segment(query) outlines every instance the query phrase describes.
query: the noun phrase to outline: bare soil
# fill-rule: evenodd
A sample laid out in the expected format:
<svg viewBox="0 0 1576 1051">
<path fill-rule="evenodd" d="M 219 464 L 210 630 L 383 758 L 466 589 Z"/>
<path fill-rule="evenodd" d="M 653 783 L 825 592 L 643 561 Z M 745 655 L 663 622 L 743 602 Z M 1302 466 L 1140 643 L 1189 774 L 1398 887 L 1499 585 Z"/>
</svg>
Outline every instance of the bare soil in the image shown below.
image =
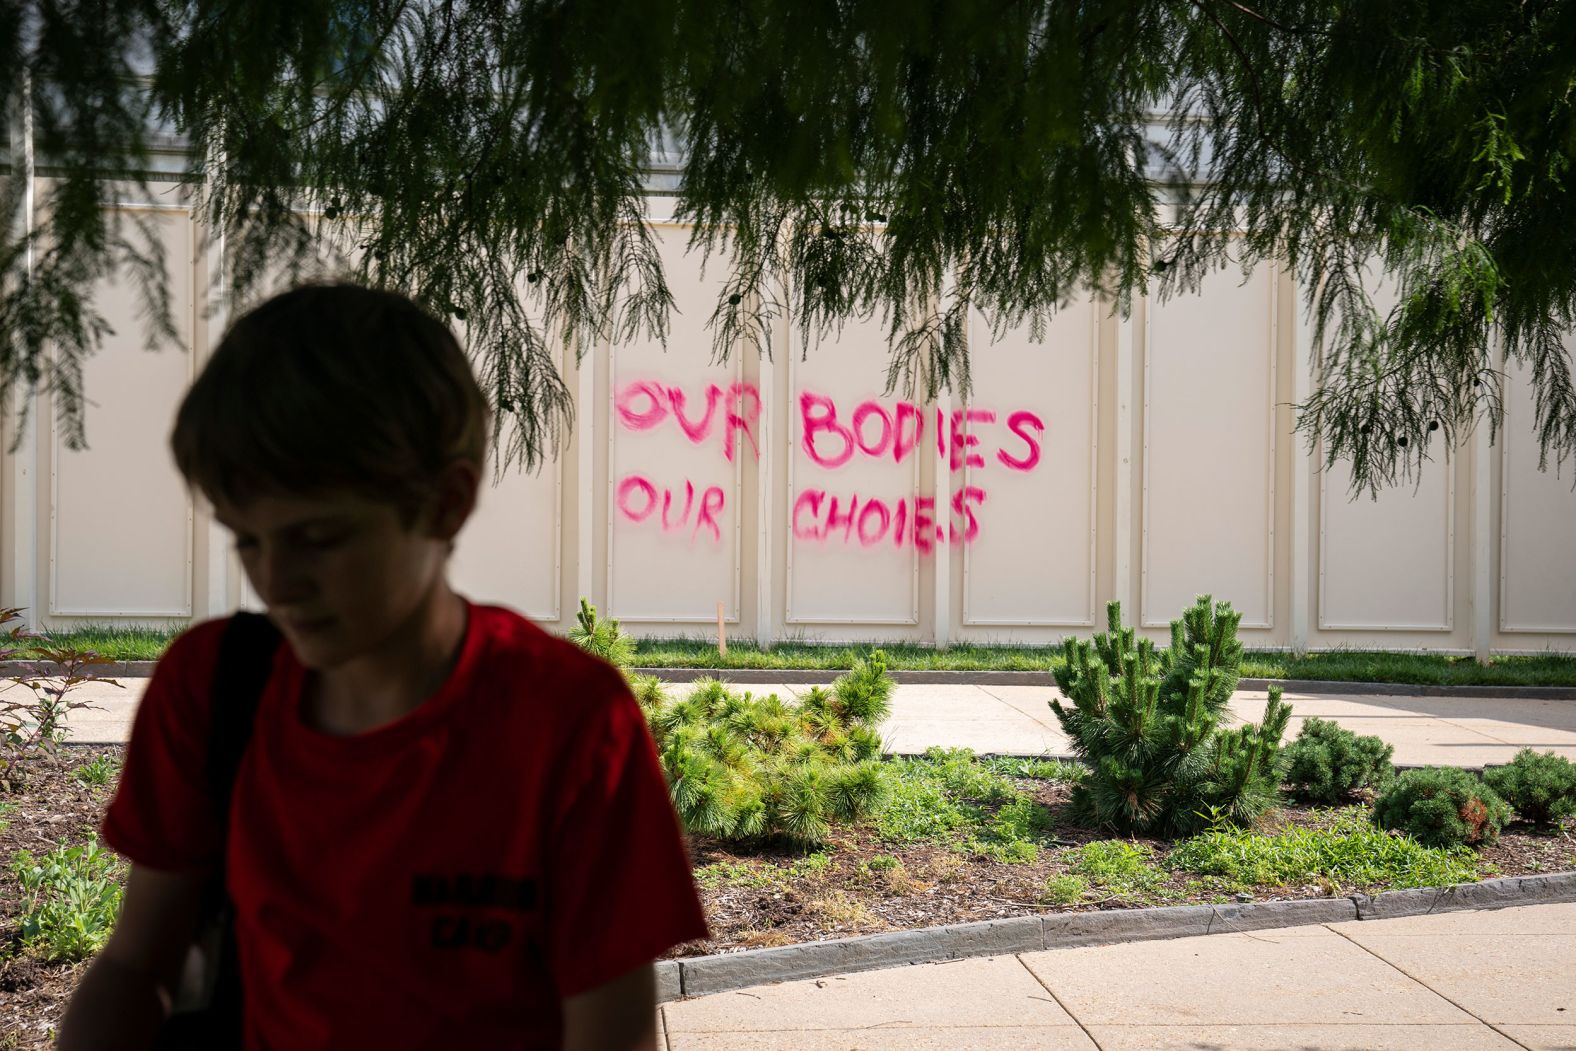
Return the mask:
<svg viewBox="0 0 1576 1051">
<path fill-rule="evenodd" d="M 1164 881 L 1143 893 L 1065 905 L 1046 905 L 1039 901 L 1046 878 L 1065 871 L 1066 850 L 1106 836 L 1062 822 L 1050 829 L 1051 842 L 1034 863 L 1007 864 L 944 845 L 882 843 L 868 827 L 842 829 L 816 856 L 784 848 L 747 850 L 697 837 L 691 844 L 693 861 L 703 874 L 702 892 L 713 940 L 676 947 L 668 957 L 683 957 L 955 923 L 1045 913 L 1238 900 L 1221 882 L 1166 873 Z M 19 943 L 20 892 L 8 865 L 17 849 L 45 852 L 64 838 L 78 841 L 95 833 L 112 790 L 85 786 L 70 771 L 98 753 L 69 748 L 60 756 L 29 761 L 20 791 L 0 796 L 0 995 L 0 1049 L 46 1047 L 84 964 L 44 964 L 23 953 Z M 1551 834 L 1514 824 L 1480 856 L 1500 876 L 1576 869 L 1576 822 Z M 1315 898 L 1349 893 L 1352 888 L 1312 885 L 1253 889 L 1259 899 Z M 1277 825 L 1309 825 L 1329 821 L 1328 813 L 1288 806 L 1273 818 Z M 1039 783 L 1035 797 L 1055 814 L 1062 813 L 1068 789 L 1060 783 Z M 1154 849 L 1156 862 L 1163 862 L 1169 842 L 1140 840 Z"/>
</svg>

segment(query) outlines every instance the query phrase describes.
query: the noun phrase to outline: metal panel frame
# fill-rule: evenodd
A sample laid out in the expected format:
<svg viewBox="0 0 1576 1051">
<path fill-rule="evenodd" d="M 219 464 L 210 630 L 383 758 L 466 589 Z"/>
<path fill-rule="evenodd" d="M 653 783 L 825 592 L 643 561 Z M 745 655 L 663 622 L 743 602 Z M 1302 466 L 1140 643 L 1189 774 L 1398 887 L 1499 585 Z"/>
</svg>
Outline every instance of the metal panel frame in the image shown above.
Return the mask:
<svg viewBox="0 0 1576 1051">
<path fill-rule="evenodd" d="M 627 614 L 619 611 L 616 604 L 616 574 L 615 561 L 616 539 L 616 439 L 619 428 L 615 419 L 618 381 L 617 344 L 610 340 L 606 345 L 608 349 L 607 427 L 607 549 L 606 602 L 608 615 L 628 623 L 716 624 L 715 615 L 647 614 Z M 733 535 L 732 611 L 725 613 L 724 624 L 740 623 L 742 603 L 743 452 L 733 462 L 735 508 Z M 649 227 L 681 230 L 689 229 L 688 225 L 668 221 L 648 222 Z M 743 382 L 743 364 L 741 354 L 732 355 L 735 382 Z M 767 406 L 762 403 L 762 417 L 767 413 Z"/>
<path fill-rule="evenodd" d="M 1096 599 L 1098 556 L 1097 514 L 1098 510 L 1098 436 L 1100 417 L 1099 333 L 1102 302 L 1097 297 L 1089 301 L 1089 335 L 1090 349 L 1089 403 L 1091 407 L 1089 437 L 1089 540 L 1088 551 L 1089 569 L 1086 592 L 1089 613 L 1085 619 L 1071 620 L 1052 618 L 996 618 L 975 616 L 971 612 L 971 545 L 963 544 L 962 619 L 962 626 L 1089 627 L 1096 625 Z M 964 484 L 969 485 L 971 468 L 964 462 Z M 971 316 L 969 331 L 973 332 L 979 321 L 978 316 Z"/>
<path fill-rule="evenodd" d="M 139 619 L 158 618 L 191 618 L 194 614 L 195 509 L 193 496 L 188 486 L 185 499 L 184 560 L 182 591 L 186 600 L 183 608 L 169 609 L 113 610 L 64 608 L 59 604 L 59 521 L 58 468 L 62 453 L 58 418 L 51 398 L 50 411 L 50 469 L 49 590 L 48 613 L 52 617 Z M 183 205 L 164 205 L 118 201 L 108 207 L 111 211 L 180 214 L 187 220 L 182 226 L 186 240 L 185 265 L 192 268 L 193 293 L 187 332 L 195 334 L 197 318 L 195 230 L 191 209 Z M 196 350 L 190 347 L 185 353 L 187 365 L 186 377 L 188 384 L 195 378 Z"/>
<path fill-rule="evenodd" d="M 1242 620 L 1240 627 L 1252 629 L 1273 629 L 1275 617 L 1275 535 L 1277 454 L 1276 415 L 1277 366 L 1281 347 L 1278 310 L 1281 267 L 1273 262 L 1268 262 L 1267 284 L 1269 297 L 1266 347 L 1269 357 L 1265 410 L 1266 458 L 1266 543 L 1264 585 L 1265 617 L 1262 622 Z M 1150 547 L 1150 515 L 1151 501 L 1149 497 L 1152 378 L 1151 373 L 1154 311 L 1154 302 L 1147 297 L 1141 352 L 1143 358 L 1144 382 L 1143 415 L 1140 598 L 1139 626 L 1143 628 L 1169 628 L 1170 620 L 1153 621 L 1150 614 L 1149 580 L 1151 560 Z"/>
<path fill-rule="evenodd" d="M 1505 634 L 1538 634 L 1561 635 L 1576 634 L 1576 623 L 1560 626 L 1512 624 L 1506 617 L 1509 595 L 1508 566 L 1509 545 L 1508 532 L 1511 498 L 1509 459 L 1511 435 L 1512 399 L 1505 399 L 1501 435 L 1499 466 L 1501 483 L 1499 529 L 1499 542 L 1498 631 Z"/>
</svg>

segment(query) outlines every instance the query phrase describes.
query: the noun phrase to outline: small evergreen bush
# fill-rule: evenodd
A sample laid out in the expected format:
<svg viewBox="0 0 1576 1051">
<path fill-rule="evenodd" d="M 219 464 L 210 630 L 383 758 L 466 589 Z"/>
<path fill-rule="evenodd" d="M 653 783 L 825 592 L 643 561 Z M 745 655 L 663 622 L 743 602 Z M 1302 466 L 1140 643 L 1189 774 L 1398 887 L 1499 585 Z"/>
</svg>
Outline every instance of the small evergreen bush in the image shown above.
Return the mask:
<svg viewBox="0 0 1576 1051">
<path fill-rule="evenodd" d="M 1055 669 L 1056 682 L 1073 707 L 1052 700 L 1051 705 L 1078 754 L 1089 762 L 1091 772 L 1073 790 L 1071 804 L 1080 819 L 1125 833 L 1177 835 L 1199 830 L 1215 816 L 1240 824 L 1251 823 L 1279 800 L 1280 743 L 1291 709 L 1272 686 L 1261 724 L 1226 730 L 1220 724 L 1237 683 L 1243 650 L 1235 634 L 1242 615 L 1204 595 L 1171 626 L 1171 647 L 1163 651 L 1122 625 L 1119 601 L 1108 605 L 1108 631 L 1087 642 L 1068 638 L 1064 644 L 1065 665 Z"/>
<path fill-rule="evenodd" d="M 1474 775 L 1454 767 L 1427 767 L 1405 771 L 1381 793 L 1375 804 L 1373 820 L 1382 828 L 1403 831 L 1424 845 L 1437 847 L 1472 846 L 1494 842 L 1510 814 L 1510 808 L 1501 797 Z"/>
<path fill-rule="evenodd" d="M 889 711 L 892 686 L 881 651 L 875 651 L 827 689 L 813 689 L 795 706 L 774 695 L 759 697 L 735 691 L 719 680 L 697 680 L 686 698 L 671 701 L 659 684 L 638 679 L 633 686 L 649 721 L 677 812 L 688 830 L 727 840 L 774 838 L 809 845 L 823 841 L 833 821 L 853 821 L 870 815 L 886 797 L 887 785 L 880 769 L 881 740 L 875 728 Z"/>
<path fill-rule="evenodd" d="M 1518 753 L 1509 765 L 1486 770 L 1482 780 L 1526 820 L 1539 825 L 1552 825 L 1576 813 L 1576 764 L 1551 752 L 1538 753 L 1529 748 Z"/>
<path fill-rule="evenodd" d="M 1298 797 L 1307 801 L 1330 804 L 1341 802 L 1358 791 L 1367 788 L 1379 788 L 1393 775 L 1392 760 L 1394 749 L 1376 736 L 1360 736 L 1334 722 L 1310 717 L 1297 737 L 1284 751 L 1285 779 Z"/>
<path fill-rule="evenodd" d="M 596 608 L 582 596 L 576 625 L 569 630 L 568 638 L 587 651 L 625 672 L 633 665 L 636 651 L 635 641 L 624 633 L 615 618 L 599 618 Z"/>
</svg>

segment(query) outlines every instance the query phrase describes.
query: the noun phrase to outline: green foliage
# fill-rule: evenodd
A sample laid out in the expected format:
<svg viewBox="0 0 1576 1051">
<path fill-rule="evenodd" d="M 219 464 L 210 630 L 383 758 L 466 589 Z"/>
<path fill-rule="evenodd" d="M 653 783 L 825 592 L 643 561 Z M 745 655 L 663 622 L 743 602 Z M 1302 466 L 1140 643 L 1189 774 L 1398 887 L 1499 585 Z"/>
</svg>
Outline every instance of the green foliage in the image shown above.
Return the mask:
<svg viewBox="0 0 1576 1051">
<path fill-rule="evenodd" d="M 1485 770 L 1483 781 L 1526 820 L 1539 825 L 1552 825 L 1576 813 L 1576 764 L 1552 752 L 1538 753 L 1529 748 L 1518 752 L 1510 764 Z"/>
<path fill-rule="evenodd" d="M 1047 878 L 1042 888 L 1041 901 L 1048 904 L 1065 905 L 1075 904 L 1085 897 L 1089 889 L 1087 881 L 1079 876 L 1067 874 L 1058 874 Z"/>
<path fill-rule="evenodd" d="M 1318 803 L 1336 803 L 1363 789 L 1380 787 L 1394 774 L 1391 764 L 1394 748 L 1375 736 L 1360 736 L 1332 721 L 1309 718 L 1297 737 L 1284 751 L 1286 781 L 1300 798 Z"/>
<path fill-rule="evenodd" d="M 1217 827 L 1177 844 L 1165 861 L 1172 870 L 1222 877 L 1244 886 L 1280 886 L 1325 880 L 1333 884 L 1332 891 L 1444 886 L 1478 879 L 1478 859 L 1469 849 L 1428 847 L 1411 838 L 1393 836 L 1375 827 L 1360 810 L 1345 811 L 1329 828 L 1291 828 L 1266 835 L 1232 827 Z"/>
<path fill-rule="evenodd" d="M 611 618 L 600 618 L 595 607 L 582 596 L 575 626 L 568 631 L 569 639 L 587 651 L 626 673 L 633 664 L 635 655 L 635 642 L 621 630 L 618 620 Z"/>
<path fill-rule="evenodd" d="M 1472 846 L 1495 841 L 1511 811 L 1503 799 L 1474 775 L 1454 767 L 1427 767 L 1402 772 L 1379 796 L 1374 807 L 1374 821 L 1381 828 L 1403 831 L 1424 845 L 1437 847 Z"/>
<path fill-rule="evenodd" d="M 1154 850 L 1146 845 L 1117 840 L 1094 841 L 1067 853 L 1064 858 L 1071 873 L 1085 878 L 1089 884 L 1104 890 L 1113 896 L 1140 896 L 1156 892 L 1164 881 L 1164 873 L 1153 865 Z"/>
<path fill-rule="evenodd" d="M 989 771 L 1013 778 L 1056 782 L 1077 783 L 1087 775 L 1087 768 L 1078 763 L 1055 759 L 1004 756 L 978 760 L 979 765 Z"/>
<path fill-rule="evenodd" d="M 562 431 L 572 403 L 556 358 L 559 347 L 665 331 L 673 300 L 642 204 L 652 187 L 667 187 L 697 249 L 723 271 L 710 321 L 718 352 L 766 348 L 790 310 L 808 342 L 849 318 L 881 314 L 892 346 L 891 382 L 969 390 L 967 318 L 980 309 L 998 328 L 1023 323 L 1040 336 L 1057 307 L 1093 288 L 1127 306 L 1140 291 L 1183 292 L 1223 265 L 1276 261 L 1295 273 L 1325 349 L 1319 385 L 1300 422 L 1367 487 L 1422 465 L 1433 431 L 1446 448 L 1483 415 L 1497 426 L 1504 404 L 1492 348 L 1502 347 L 1532 378 L 1541 448 L 1561 460 L 1576 452 L 1576 395 L 1561 338 L 1576 317 L 1576 273 L 1558 233 L 1575 226 L 1569 13 L 1562 4 L 1424 0 L 1411 4 L 1021 3 L 928 5 L 894 18 L 892 5 L 609 1 L 594 5 L 315 3 L 233 0 L 213 19 L 203 5 L 120 0 L 72 21 L 41 0 L 0 6 L 0 98 L 25 100 L 34 150 L 50 176 L 32 231 L 12 222 L 25 200 L 16 158 L 0 185 L 0 384 L 47 387 L 69 444 L 82 442 L 81 362 L 109 333 L 91 290 L 120 271 L 141 291 L 151 341 L 179 342 L 156 223 L 141 211 L 107 207 L 130 192 L 152 197 L 154 130 L 175 129 L 190 143 L 189 188 L 215 243 L 227 244 L 224 283 L 244 303 L 276 268 L 298 277 L 320 252 L 374 285 L 406 289 L 463 326 L 498 411 L 503 457 L 534 464 Z M 1386 316 L 1373 306 L 1371 261 L 1395 272 L 1398 305 Z"/>
<path fill-rule="evenodd" d="M 1011 865 L 1036 861 L 1051 838 L 1052 814 L 1012 779 L 1031 777 L 1034 770 L 1064 777 L 1081 769 L 1070 764 L 1036 765 L 1036 761 L 976 759 L 971 750 L 932 748 L 923 757 L 894 759 L 883 767 L 889 789 L 887 802 L 873 820 L 875 833 L 887 842 L 948 841 L 960 850 Z"/>
<path fill-rule="evenodd" d="M 84 785 L 100 788 L 107 786 L 113 782 L 119 771 L 119 764 L 113 755 L 101 754 L 87 762 L 77 765 L 72 771 L 72 776 Z"/>
<path fill-rule="evenodd" d="M 123 864 L 111 853 L 100 848 L 95 838 L 74 847 L 63 842 L 38 860 L 26 850 L 16 852 L 9 868 L 22 893 L 20 936 L 24 949 L 48 962 L 74 962 L 88 958 L 102 948 L 117 917 L 122 896 Z"/>
<path fill-rule="evenodd" d="M 775 695 L 760 697 L 736 692 L 717 680 L 698 680 L 684 699 L 670 701 L 658 683 L 637 680 L 634 687 L 648 718 L 677 811 L 688 830 L 730 840 L 777 838 L 799 843 L 817 843 L 826 837 L 832 823 L 858 820 L 871 814 L 887 796 L 887 782 L 879 768 L 881 742 L 875 726 L 886 716 L 891 686 L 879 649 L 827 689 L 812 689 L 798 705 L 787 704 Z"/>
<path fill-rule="evenodd" d="M 39 752 L 55 752 L 65 741 L 65 721 L 70 712 L 96 706 L 71 696 L 79 687 L 93 680 L 119 686 L 113 679 L 99 679 L 96 674 L 108 661 L 96 653 L 45 644 L 19 624 L 22 611 L 16 608 L 0 609 L 0 629 L 12 624 L 8 630 L 0 631 L 0 661 L 14 661 L 22 650 L 28 651 L 33 659 L 21 662 L 21 670 L 4 676 L 17 688 L 0 693 L 0 791 L 18 791 L 22 786 L 23 760 Z"/>
<path fill-rule="evenodd" d="M 1226 730 L 1220 725 L 1239 676 L 1242 648 L 1235 635 L 1240 617 L 1227 602 L 1214 605 L 1206 595 L 1171 625 L 1171 648 L 1162 651 L 1121 624 L 1120 602 L 1108 604 L 1109 630 L 1088 643 L 1070 638 L 1064 642 L 1065 666 L 1056 670 L 1057 684 L 1073 706 L 1050 702 L 1077 753 L 1091 764 L 1090 774 L 1073 789 L 1074 811 L 1097 826 L 1131 833 L 1184 834 L 1201 827 L 1206 809 L 1239 823 L 1249 823 L 1277 802 L 1279 793 L 1279 745 L 1291 710 L 1272 686 L 1261 725 Z"/>
<path fill-rule="evenodd" d="M 1001 806 L 986 820 L 982 829 L 967 840 L 966 849 L 1003 863 L 1012 864 L 1032 863 L 1040 858 L 1041 845 L 1052 826 L 1050 811 L 1026 795 L 1016 796 Z"/>
</svg>

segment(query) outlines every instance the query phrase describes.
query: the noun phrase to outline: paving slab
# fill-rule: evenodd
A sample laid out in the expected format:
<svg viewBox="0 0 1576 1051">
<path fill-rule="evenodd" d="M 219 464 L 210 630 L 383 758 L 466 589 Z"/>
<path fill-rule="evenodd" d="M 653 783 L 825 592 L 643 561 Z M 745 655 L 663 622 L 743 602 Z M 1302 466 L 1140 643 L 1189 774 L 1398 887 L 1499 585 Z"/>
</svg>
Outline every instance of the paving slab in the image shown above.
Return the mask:
<svg viewBox="0 0 1576 1051">
<path fill-rule="evenodd" d="M 1422 1047 L 1434 1051 L 1511 1051 L 1519 1045 L 1484 1024 L 1474 1022 L 1460 1025 L 1361 1025 L 1157 1026 L 1091 1026 L 1088 1030 L 1103 1051 L 1307 1051 L 1416 1051 Z"/>
<path fill-rule="evenodd" d="M 671 1034 L 668 1045 L 669 1051 L 963 1051 L 1100 1051 L 1076 1024 L 1056 1027 L 962 1027 L 926 1030 L 902 1029 L 848 1029 L 761 1033 Z"/>
<path fill-rule="evenodd" d="M 1529 1051 L 1576 1051 L 1576 1026 L 1566 1025 L 1505 1025 L 1496 1027 Z"/>
<path fill-rule="evenodd" d="M 1414 917 L 1333 925 L 1332 929 L 1489 1024 L 1576 1024 L 1576 918 L 1576 903 L 1495 910 L 1491 913 L 1453 913 L 1430 917 Z"/>
<path fill-rule="evenodd" d="M 1072 1015 L 1085 1025 L 1167 1025 L 1358 1024 L 1465 1024 L 1475 1021 L 1470 1015 L 1340 935 L 1320 926 L 1025 954 L 1024 964 L 1049 988 Z"/>
<path fill-rule="evenodd" d="M 707 996 L 665 1005 L 667 1028 L 671 1040 L 681 1034 L 710 1033 L 783 1032 L 835 1029 L 991 1027 L 1001 1025 L 1060 1027 L 1076 1024 L 1013 955 L 968 959 L 777 984 Z"/>
</svg>

